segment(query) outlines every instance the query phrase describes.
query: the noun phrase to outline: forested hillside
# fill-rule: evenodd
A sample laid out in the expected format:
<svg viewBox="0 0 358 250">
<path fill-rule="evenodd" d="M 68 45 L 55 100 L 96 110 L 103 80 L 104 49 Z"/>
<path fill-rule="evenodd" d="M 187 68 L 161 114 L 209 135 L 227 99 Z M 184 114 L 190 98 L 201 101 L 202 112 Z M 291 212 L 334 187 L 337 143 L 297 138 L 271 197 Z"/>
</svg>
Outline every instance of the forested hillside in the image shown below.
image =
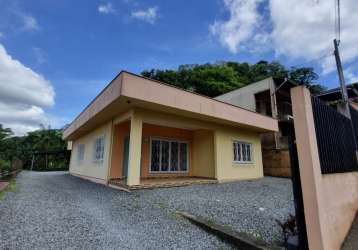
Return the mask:
<svg viewBox="0 0 358 250">
<path fill-rule="evenodd" d="M 271 62 L 261 61 L 255 64 L 232 62 L 222 62 L 211 64 L 210 63 L 201 65 L 195 64 L 183 65 L 179 66 L 177 70 L 168 70 L 154 69 L 143 71 L 141 74 L 146 77 L 164 82 L 185 89 L 199 93 L 207 96 L 214 97 L 232 90 L 242 87 L 246 85 L 266 78 L 271 76 L 279 78 L 284 78 L 286 77 L 300 84 L 305 85 L 310 88 L 312 92 L 318 92 L 323 90 L 324 88 L 317 83 L 318 75 L 314 72 L 313 68 L 295 68 L 293 67 L 288 69 L 278 62 Z"/>
<path fill-rule="evenodd" d="M 33 153 L 39 153 L 59 151 L 65 151 L 66 147 L 66 142 L 62 140 L 62 130 L 42 127 L 42 129 L 30 132 L 23 136 L 14 136 L 10 128 L 4 128 L 0 123 L 0 171 L 3 169 L 10 169 L 14 160 L 21 160 L 24 165 L 24 168 L 30 168 L 33 157 Z M 34 170 L 50 170 L 67 169 L 68 167 L 63 158 L 50 156 L 43 154 L 45 155 L 40 155 L 35 158 L 36 163 L 34 166 Z"/>
</svg>

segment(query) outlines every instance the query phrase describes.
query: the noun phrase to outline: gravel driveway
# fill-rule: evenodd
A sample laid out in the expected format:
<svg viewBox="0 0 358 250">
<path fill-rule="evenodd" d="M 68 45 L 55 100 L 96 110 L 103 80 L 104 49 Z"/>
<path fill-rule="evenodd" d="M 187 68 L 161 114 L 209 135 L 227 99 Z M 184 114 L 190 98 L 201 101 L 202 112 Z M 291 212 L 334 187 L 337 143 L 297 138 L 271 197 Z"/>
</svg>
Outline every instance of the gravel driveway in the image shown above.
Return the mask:
<svg viewBox="0 0 358 250">
<path fill-rule="evenodd" d="M 249 181 L 226 184 L 192 186 L 176 188 L 136 191 L 129 194 L 71 176 L 63 172 L 41 173 L 23 171 L 17 178 L 17 187 L 15 192 L 7 192 L 5 198 L 0 201 L 0 249 L 228 249 L 232 247 L 177 216 L 174 212 L 178 209 L 210 218 L 214 221 L 229 225 L 239 230 L 251 233 L 269 242 L 280 241 L 280 232 L 273 218 L 283 219 L 288 213 L 293 212 L 292 193 L 289 180 L 273 178 L 268 178 L 258 181 Z"/>
</svg>

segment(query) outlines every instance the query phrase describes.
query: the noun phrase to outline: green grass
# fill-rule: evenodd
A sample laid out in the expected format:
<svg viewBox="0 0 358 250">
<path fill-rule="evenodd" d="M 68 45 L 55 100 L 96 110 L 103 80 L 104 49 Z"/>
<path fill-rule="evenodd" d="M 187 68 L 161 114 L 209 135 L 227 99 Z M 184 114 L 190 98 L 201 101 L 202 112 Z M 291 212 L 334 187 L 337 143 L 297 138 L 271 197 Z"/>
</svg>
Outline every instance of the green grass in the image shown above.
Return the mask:
<svg viewBox="0 0 358 250">
<path fill-rule="evenodd" d="M 9 181 L 9 185 L 2 191 L 0 191 L 0 200 L 1 200 L 5 197 L 5 193 L 8 192 L 16 192 L 17 190 L 16 183 L 16 179 L 14 178 L 12 178 L 7 181 Z"/>
</svg>

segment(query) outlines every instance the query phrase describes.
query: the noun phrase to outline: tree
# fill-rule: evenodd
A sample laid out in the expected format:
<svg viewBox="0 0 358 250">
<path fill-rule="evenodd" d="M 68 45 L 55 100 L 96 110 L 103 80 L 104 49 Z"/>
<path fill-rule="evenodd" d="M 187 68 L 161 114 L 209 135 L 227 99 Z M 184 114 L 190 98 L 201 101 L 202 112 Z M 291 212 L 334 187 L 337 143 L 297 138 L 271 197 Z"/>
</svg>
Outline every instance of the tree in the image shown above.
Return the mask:
<svg viewBox="0 0 358 250">
<path fill-rule="evenodd" d="M 210 97 L 214 97 L 227 92 L 264 79 L 269 77 L 282 78 L 289 78 L 299 84 L 306 86 L 315 92 L 325 89 L 314 81 L 318 80 L 318 75 L 314 72 L 312 68 L 296 68 L 286 69 L 283 65 L 278 62 L 259 61 L 256 64 L 242 63 L 231 61 L 227 62 L 223 61 L 212 64 L 209 63 L 200 65 L 196 64 L 180 65 L 177 70 L 164 70 L 154 69 L 143 71 L 141 74 L 146 77 L 167 83 L 174 86 L 199 93 Z"/>
<path fill-rule="evenodd" d="M 0 124 L 0 142 L 9 137 L 12 135 L 13 135 L 13 133 L 11 129 L 9 128 L 4 128 L 2 124 Z"/>
<path fill-rule="evenodd" d="M 33 153 L 36 152 L 62 151 L 66 150 L 66 143 L 62 139 L 62 130 L 56 129 L 46 128 L 42 125 L 40 130 L 33 131 L 24 136 L 13 136 L 11 129 L 4 129 L 0 123 L 0 161 L 5 162 L 8 166 L 15 159 L 20 159 L 25 164 L 25 168 L 30 166 Z M 43 162 L 43 166 L 36 166 L 44 169 L 48 169 L 48 164 L 49 160 L 47 155 L 45 153 L 45 159 Z M 56 164 L 63 166 L 62 162 L 56 161 Z"/>
</svg>

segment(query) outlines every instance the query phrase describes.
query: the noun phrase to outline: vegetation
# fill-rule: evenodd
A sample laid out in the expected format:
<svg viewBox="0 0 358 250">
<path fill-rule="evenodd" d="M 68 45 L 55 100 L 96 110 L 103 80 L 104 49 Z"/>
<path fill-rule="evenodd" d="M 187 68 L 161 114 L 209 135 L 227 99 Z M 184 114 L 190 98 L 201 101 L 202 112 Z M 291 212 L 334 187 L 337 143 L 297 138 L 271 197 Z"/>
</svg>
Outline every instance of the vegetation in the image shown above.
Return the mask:
<svg viewBox="0 0 358 250">
<path fill-rule="evenodd" d="M 62 130 L 42 127 L 41 129 L 31 132 L 24 136 L 14 136 L 10 128 L 4 128 L 0 123 L 0 170 L 9 170 L 13 167 L 15 162 L 21 161 L 24 168 L 30 168 L 33 157 L 35 152 L 35 159 L 34 170 L 50 170 L 67 169 L 67 164 L 63 155 L 51 154 L 44 154 L 47 152 L 63 152 L 66 148 L 66 144 L 62 139 Z"/>
<path fill-rule="evenodd" d="M 179 66 L 177 70 L 164 70 L 154 69 L 143 71 L 141 74 L 146 77 L 160 81 L 191 91 L 211 97 L 214 97 L 230 91 L 264 79 L 268 77 L 283 78 L 288 78 L 301 85 L 307 86 L 312 92 L 317 93 L 325 88 L 316 82 L 319 78 L 312 68 L 297 68 L 293 67 L 289 69 L 285 68 L 282 64 L 275 62 L 260 61 L 255 64 L 232 62 L 223 62 L 212 64 L 211 63 L 200 65 L 196 64 L 184 65 Z"/>
<path fill-rule="evenodd" d="M 9 182 L 9 184 L 4 190 L 0 191 L 0 200 L 2 200 L 4 198 L 5 194 L 5 192 L 15 192 L 17 191 L 16 184 L 16 179 L 11 177 L 9 177 L 4 180 Z"/>
</svg>

